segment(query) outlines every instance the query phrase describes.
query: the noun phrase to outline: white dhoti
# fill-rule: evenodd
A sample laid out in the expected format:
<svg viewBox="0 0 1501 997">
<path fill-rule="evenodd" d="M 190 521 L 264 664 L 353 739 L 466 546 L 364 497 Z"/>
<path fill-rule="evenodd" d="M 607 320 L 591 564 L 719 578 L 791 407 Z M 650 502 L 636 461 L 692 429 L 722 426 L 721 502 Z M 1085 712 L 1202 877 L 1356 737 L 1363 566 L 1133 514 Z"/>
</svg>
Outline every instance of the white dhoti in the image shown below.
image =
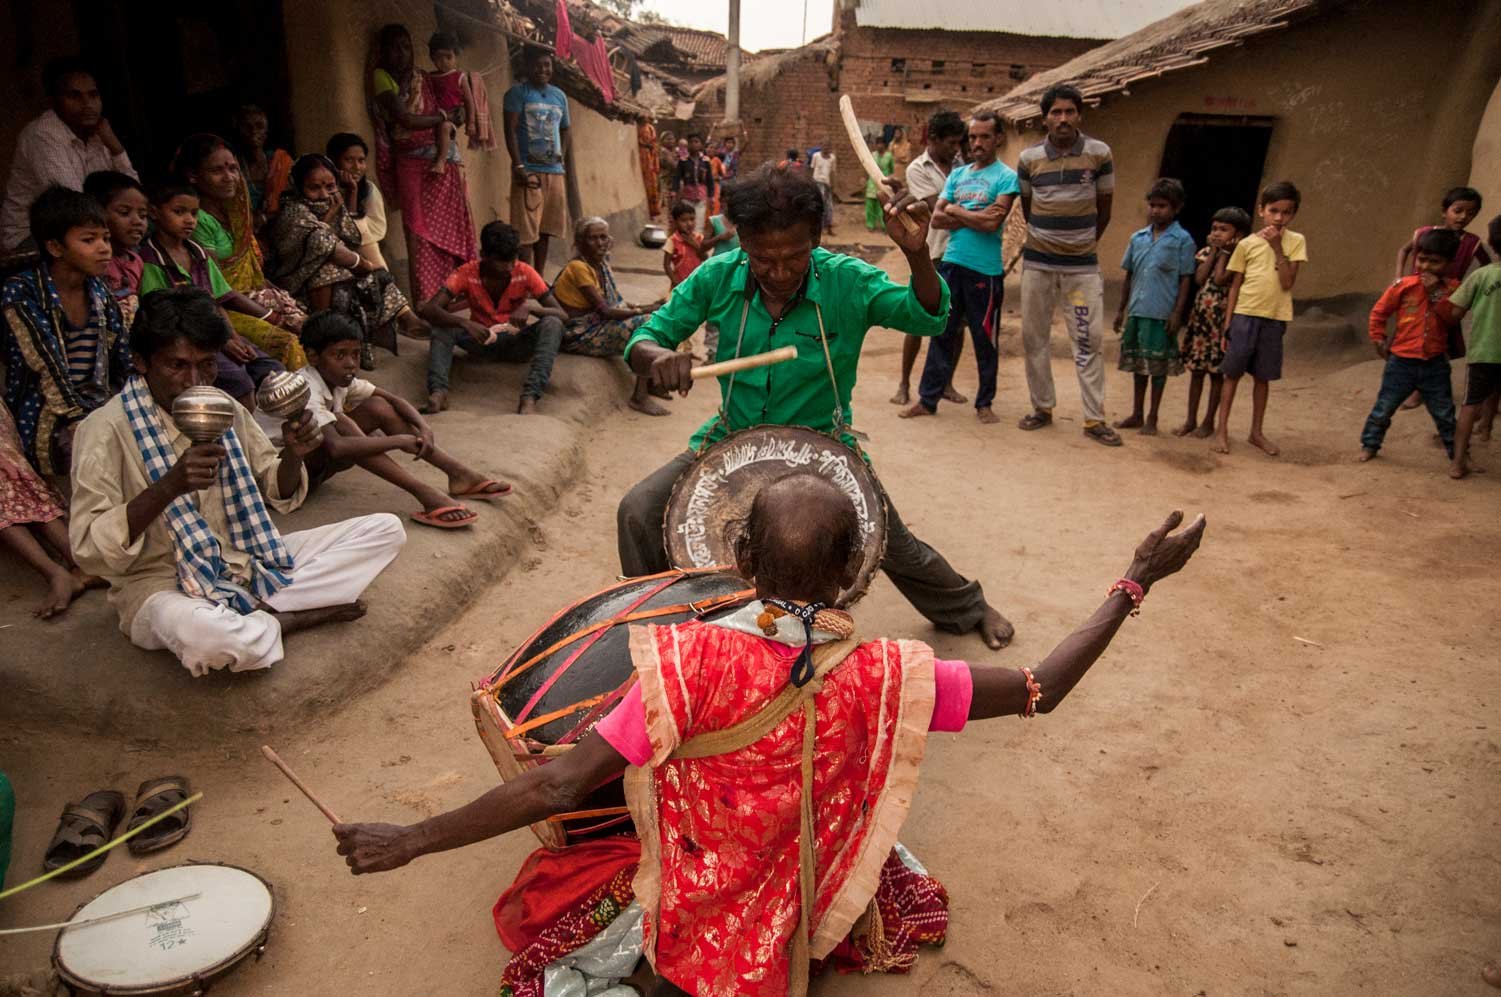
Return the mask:
<svg viewBox="0 0 1501 997">
<path fill-rule="evenodd" d="M 148 597 L 132 620 L 130 638 L 135 645 L 150 650 L 169 649 L 195 677 L 226 666 L 231 672 L 268 668 L 284 658 L 280 621 L 266 611 L 242 614 L 206 599 L 191 597 L 177 591 L 165 591 Z M 282 536 L 294 563 L 292 582 L 265 601 L 276 611 L 288 612 L 337 606 L 352 603 L 397 555 L 407 538 L 400 519 L 390 513 L 376 513 Z"/>
</svg>

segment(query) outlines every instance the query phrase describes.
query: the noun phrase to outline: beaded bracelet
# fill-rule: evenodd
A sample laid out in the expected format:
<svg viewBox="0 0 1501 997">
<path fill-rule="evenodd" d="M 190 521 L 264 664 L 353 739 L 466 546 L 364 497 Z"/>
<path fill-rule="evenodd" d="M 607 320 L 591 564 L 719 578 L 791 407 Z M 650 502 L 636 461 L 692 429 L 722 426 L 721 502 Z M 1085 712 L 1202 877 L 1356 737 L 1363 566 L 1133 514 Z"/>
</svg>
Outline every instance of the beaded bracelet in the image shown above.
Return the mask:
<svg viewBox="0 0 1501 997">
<path fill-rule="evenodd" d="M 1135 581 L 1125 578 L 1120 578 L 1107 591 L 1107 597 L 1118 591 L 1125 592 L 1134 604 L 1130 616 L 1140 616 L 1140 609 L 1145 593 L 1141 585 Z"/>
<path fill-rule="evenodd" d="M 1022 718 L 1032 718 L 1036 713 L 1038 703 L 1042 695 L 1042 689 L 1040 685 L 1034 678 L 1033 673 L 1029 668 L 1023 667 L 1019 670 L 1023 673 L 1025 679 L 1028 693 L 1028 700 L 1021 713 Z"/>
</svg>

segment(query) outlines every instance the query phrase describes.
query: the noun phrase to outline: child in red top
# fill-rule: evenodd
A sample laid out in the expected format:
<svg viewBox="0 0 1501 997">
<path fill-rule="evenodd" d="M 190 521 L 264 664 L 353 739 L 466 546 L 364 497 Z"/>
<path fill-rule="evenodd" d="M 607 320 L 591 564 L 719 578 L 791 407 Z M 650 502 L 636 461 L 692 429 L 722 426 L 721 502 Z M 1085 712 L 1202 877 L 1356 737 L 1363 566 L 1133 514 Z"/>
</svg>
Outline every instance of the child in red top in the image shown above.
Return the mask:
<svg viewBox="0 0 1501 997">
<path fill-rule="evenodd" d="M 457 68 L 458 45 L 454 35 L 438 30 L 429 40 L 429 55 L 436 69 L 426 74 L 427 83 L 433 94 L 437 108 L 446 115 L 458 108 L 463 113 L 455 120 L 452 116 L 435 127 L 435 155 L 430 171 L 436 174 L 442 174 L 450 161 L 456 164 L 462 163 L 457 144 L 457 126 L 473 119 L 474 113 L 469 85 L 465 73 Z"/>
<path fill-rule="evenodd" d="M 678 287 L 707 257 L 703 236 L 695 229 L 695 207 L 687 202 L 679 201 L 672 206 L 671 213 L 673 230 L 664 248 L 663 266 L 672 288 Z"/>
<path fill-rule="evenodd" d="M 1396 279 L 1420 273 L 1416 264 L 1417 244 L 1420 237 L 1427 232 L 1441 228 L 1454 231 L 1459 237 L 1459 246 L 1441 277 L 1462 281 L 1473 266 L 1485 266 L 1491 261 L 1479 237 L 1465 230 L 1479 216 L 1482 206 L 1482 195 L 1472 187 L 1460 186 L 1448 190 L 1442 200 L 1442 223 L 1437 226 L 1424 226 L 1417 229 L 1410 240 L 1400 249 L 1397 264 Z"/>
<path fill-rule="evenodd" d="M 1453 459 L 1456 424 L 1449 359 L 1455 326 L 1442 317 L 1435 305 L 1449 297 L 1459 282 L 1444 275 L 1459 249 L 1460 236 L 1449 228 L 1435 228 L 1423 233 L 1415 240 L 1417 273 L 1399 279 L 1384 292 L 1370 313 L 1369 332 L 1378 355 L 1387 361 L 1378 397 L 1361 433 L 1361 463 L 1376 458 L 1397 407 L 1411 394 L 1418 394 L 1429 410 L 1447 452 Z M 1387 320 L 1395 314 L 1395 326 L 1389 333 Z"/>
<path fill-rule="evenodd" d="M 147 234 L 149 213 L 148 200 L 140 183 L 131 176 L 113 171 L 98 171 L 85 178 L 84 192 L 95 199 L 104 209 L 110 235 L 113 256 L 103 276 L 104 281 L 120 307 L 125 327 L 129 328 L 135 316 L 143 270 L 143 261 L 137 250 Z"/>
</svg>

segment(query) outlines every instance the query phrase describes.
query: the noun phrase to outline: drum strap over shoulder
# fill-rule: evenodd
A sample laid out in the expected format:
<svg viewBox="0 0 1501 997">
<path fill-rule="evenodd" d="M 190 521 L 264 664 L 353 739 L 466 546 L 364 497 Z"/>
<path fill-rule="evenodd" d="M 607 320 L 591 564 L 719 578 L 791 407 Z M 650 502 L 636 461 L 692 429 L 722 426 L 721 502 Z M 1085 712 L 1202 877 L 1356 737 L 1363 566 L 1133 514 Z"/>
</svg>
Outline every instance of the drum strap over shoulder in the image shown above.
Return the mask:
<svg viewBox="0 0 1501 997">
<path fill-rule="evenodd" d="M 836 436 L 841 436 L 846 428 L 838 381 L 833 366 L 820 305 L 813 301 L 819 332 L 819 340 L 824 356 L 833 394 L 833 423 Z M 736 374 L 731 372 L 716 418 L 716 426 L 722 426 L 729 430 L 727 414 L 735 383 Z M 743 303 L 735 349 L 735 359 L 743 356 L 743 338 L 748 319 L 750 300 L 748 296 Z M 696 453 L 701 453 L 708 447 L 708 441 L 713 435 L 712 428 L 703 438 Z"/>
</svg>

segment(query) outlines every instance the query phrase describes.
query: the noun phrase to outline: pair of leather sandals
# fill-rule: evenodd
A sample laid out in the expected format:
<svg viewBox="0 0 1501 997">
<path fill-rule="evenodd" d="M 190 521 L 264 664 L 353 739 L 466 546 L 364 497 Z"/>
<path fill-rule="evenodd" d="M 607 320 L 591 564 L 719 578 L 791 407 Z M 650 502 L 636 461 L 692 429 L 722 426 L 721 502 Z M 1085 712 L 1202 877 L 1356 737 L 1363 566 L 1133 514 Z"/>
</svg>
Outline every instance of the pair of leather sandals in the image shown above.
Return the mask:
<svg viewBox="0 0 1501 997">
<path fill-rule="evenodd" d="M 62 812 L 58 827 L 45 853 L 44 870 L 51 873 L 107 843 L 125 815 L 126 801 L 123 794 L 114 790 L 101 790 L 88 795 L 80 802 L 67 804 Z M 132 830 L 192 795 L 190 785 L 183 776 L 168 776 L 145 781 L 138 787 L 125 831 Z M 168 847 L 186 836 L 191 826 L 190 807 L 178 811 L 125 843 L 133 855 L 145 855 Z M 80 878 L 100 868 L 108 856 L 106 852 L 62 874 L 60 878 Z"/>
</svg>

